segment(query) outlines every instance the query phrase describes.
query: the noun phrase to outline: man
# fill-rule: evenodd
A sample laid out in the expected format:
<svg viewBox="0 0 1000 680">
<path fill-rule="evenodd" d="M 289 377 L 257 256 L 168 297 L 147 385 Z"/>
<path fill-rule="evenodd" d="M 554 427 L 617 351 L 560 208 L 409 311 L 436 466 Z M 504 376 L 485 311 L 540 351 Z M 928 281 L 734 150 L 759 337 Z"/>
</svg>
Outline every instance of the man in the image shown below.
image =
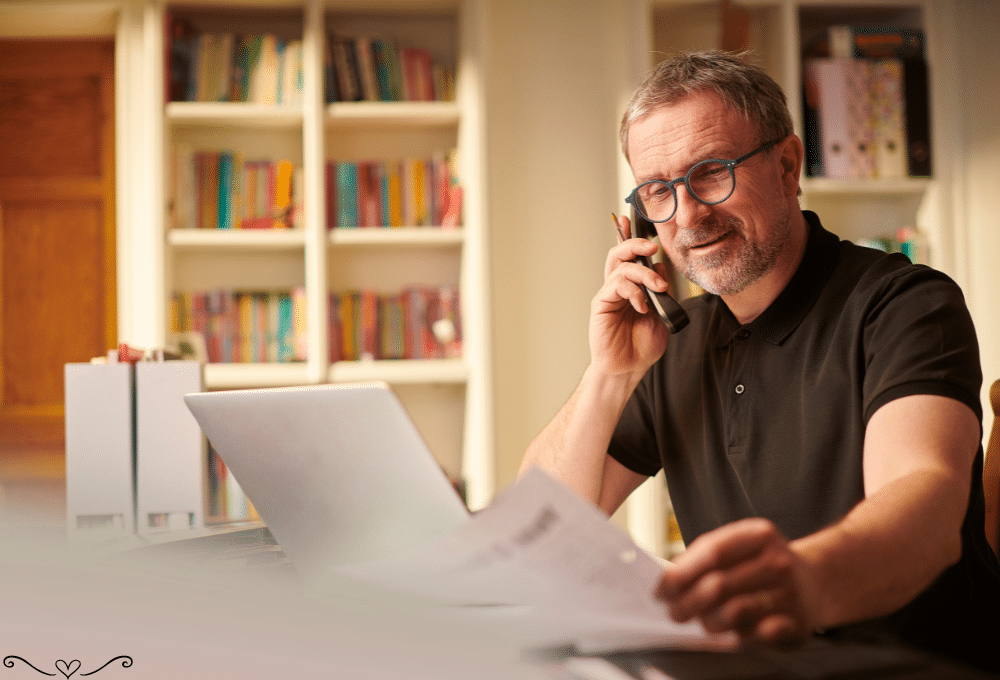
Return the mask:
<svg viewBox="0 0 1000 680">
<path fill-rule="evenodd" d="M 852 624 L 987 666 L 1000 660 L 994 649 L 1000 615 L 1000 572 L 983 534 L 980 370 L 977 341 L 961 292 L 951 280 L 936 271 L 841 240 L 823 229 L 816 215 L 800 210 L 797 195 L 803 152 L 779 86 L 760 69 L 725 53 L 694 53 L 663 62 L 636 91 L 622 121 L 622 147 L 639 185 L 629 201 L 654 224 L 664 251 L 677 269 L 707 292 L 684 303 L 691 325 L 672 337 L 648 305 L 642 286 L 666 292 L 665 279 L 633 260 L 656 253 L 657 245 L 640 237 L 626 240 L 608 252 L 604 285 L 592 301 L 589 334 L 591 361 L 574 395 L 530 446 L 521 468 L 539 465 L 610 514 L 645 479 L 663 467 L 687 548 L 665 572 L 657 593 L 675 620 L 698 619 L 711 631 L 734 630 L 747 640 L 779 643 Z"/>
</svg>

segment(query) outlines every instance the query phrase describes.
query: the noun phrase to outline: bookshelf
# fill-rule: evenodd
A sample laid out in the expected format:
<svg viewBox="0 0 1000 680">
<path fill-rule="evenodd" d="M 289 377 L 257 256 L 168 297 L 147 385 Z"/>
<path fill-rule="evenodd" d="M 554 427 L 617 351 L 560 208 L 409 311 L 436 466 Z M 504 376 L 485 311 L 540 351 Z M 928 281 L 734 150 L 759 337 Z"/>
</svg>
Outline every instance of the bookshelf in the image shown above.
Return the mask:
<svg viewBox="0 0 1000 680">
<path fill-rule="evenodd" d="M 337 1 L 327 0 L 184 0 L 161 2 L 143 2 L 142 19 L 145 53 L 164 55 L 150 67 L 162 83 L 169 77 L 170 25 L 181 20 L 193 33 L 272 34 L 302 43 L 301 94 L 289 103 L 251 103 L 239 101 L 165 101 L 163 89 L 149 88 L 144 96 L 163 124 L 146 127 L 152 168 L 166 209 L 149 220 L 162 237 L 162 272 L 154 260 L 152 289 L 157 290 L 146 334 L 168 341 L 170 304 L 173 291 L 223 290 L 304 292 L 306 357 L 303 361 L 242 363 L 217 362 L 206 365 L 205 382 L 208 390 L 282 386 L 327 382 L 386 381 L 394 388 L 446 472 L 465 481 L 468 504 L 474 509 L 486 505 L 494 492 L 486 251 L 484 94 L 482 72 L 483 21 L 478 0 Z M 337 291 L 367 289 L 391 295 L 411 285 L 456 286 L 459 292 L 462 342 L 461 357 L 413 359 L 330 361 L 328 296 Z M 455 227 L 405 225 L 401 227 L 328 228 L 327 162 L 422 157 L 453 148 L 459 157 L 458 179 L 463 191 L 461 218 Z M 236 149 L 244 158 L 285 159 L 301 170 L 301 214 L 290 229 L 195 228 L 178 217 L 175 188 L 178 149 Z M 450 101 L 329 101 L 324 71 L 326 43 L 334 35 L 391 37 L 397 44 L 426 49 L 436 61 L 454 67 L 454 99 Z"/>
<path fill-rule="evenodd" d="M 936 93 L 945 93 L 947 84 L 935 66 L 949 63 L 943 48 L 948 23 L 940 17 L 941 7 L 931 0 L 752 0 L 733 4 L 746 15 L 749 45 L 755 59 L 781 84 L 787 96 L 797 135 L 803 137 L 803 47 L 833 25 L 883 25 L 922 31 L 929 74 L 932 176 L 867 179 L 841 179 L 802 176 L 801 207 L 817 212 L 827 229 L 849 240 L 890 236 L 900 227 L 914 227 L 927 248 L 922 261 L 960 279 L 952 223 L 955 209 L 948 152 L 954 141 Z M 645 0 L 637 10 L 640 26 L 630 66 L 634 86 L 655 63 L 650 58 L 688 50 L 720 48 L 722 37 L 719 3 L 699 0 Z M 627 523 L 631 532 L 643 546 L 659 554 L 669 554 L 666 520 L 669 498 L 661 476 L 643 485 L 627 502 Z M 631 172 L 622 158 L 619 167 L 619 193 L 625 197 L 633 187 Z"/>
</svg>

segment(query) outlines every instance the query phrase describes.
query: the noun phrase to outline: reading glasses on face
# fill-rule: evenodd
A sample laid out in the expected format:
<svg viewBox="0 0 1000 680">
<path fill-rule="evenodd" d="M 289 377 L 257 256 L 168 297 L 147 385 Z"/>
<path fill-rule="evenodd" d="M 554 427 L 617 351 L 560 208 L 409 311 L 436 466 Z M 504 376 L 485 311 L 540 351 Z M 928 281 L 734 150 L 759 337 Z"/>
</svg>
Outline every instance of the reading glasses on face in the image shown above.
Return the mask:
<svg viewBox="0 0 1000 680">
<path fill-rule="evenodd" d="M 626 198 L 626 202 L 650 222 L 659 223 L 669 221 L 676 212 L 677 202 L 676 185 L 684 183 L 690 196 L 703 204 L 710 205 L 719 204 L 727 200 L 735 190 L 735 166 L 772 147 L 782 140 L 776 139 L 764 144 L 736 159 L 731 160 L 719 159 L 708 159 L 695 164 L 684 177 L 672 180 L 653 180 L 642 183 Z"/>
</svg>

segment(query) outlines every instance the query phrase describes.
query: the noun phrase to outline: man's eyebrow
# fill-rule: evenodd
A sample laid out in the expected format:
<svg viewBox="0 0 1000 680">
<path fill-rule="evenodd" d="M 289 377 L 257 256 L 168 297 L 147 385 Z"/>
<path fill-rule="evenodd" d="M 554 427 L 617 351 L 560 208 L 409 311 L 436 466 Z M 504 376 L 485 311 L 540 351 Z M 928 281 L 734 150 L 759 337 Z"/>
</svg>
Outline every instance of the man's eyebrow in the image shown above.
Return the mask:
<svg viewBox="0 0 1000 680">
<path fill-rule="evenodd" d="M 710 153 L 700 154 L 698 159 L 691 162 L 687 167 L 683 174 L 678 176 L 678 178 L 683 177 L 696 165 L 707 160 L 732 160 L 738 157 L 729 152 L 718 152 L 714 154 Z M 677 178 L 664 177 L 662 173 L 653 173 L 647 176 L 636 177 L 637 185 L 656 180 L 660 181 L 669 182 Z"/>
</svg>

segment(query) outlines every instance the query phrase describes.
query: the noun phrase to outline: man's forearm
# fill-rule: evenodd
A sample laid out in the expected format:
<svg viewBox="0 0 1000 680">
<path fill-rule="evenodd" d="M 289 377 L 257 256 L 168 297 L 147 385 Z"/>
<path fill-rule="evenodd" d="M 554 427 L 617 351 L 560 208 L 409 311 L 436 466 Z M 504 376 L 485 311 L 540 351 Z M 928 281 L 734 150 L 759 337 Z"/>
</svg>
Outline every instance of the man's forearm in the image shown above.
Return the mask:
<svg viewBox="0 0 1000 680">
<path fill-rule="evenodd" d="M 837 524 L 793 542 L 790 547 L 803 559 L 805 603 L 815 615 L 814 622 L 821 627 L 828 627 L 888 614 L 905 605 L 920 593 L 946 568 L 957 560 L 961 553 L 960 528 L 966 507 L 969 480 L 939 471 L 916 471 L 894 481 L 863 501 Z"/>
<path fill-rule="evenodd" d="M 589 366 L 574 393 L 553 419 L 530 444 L 522 462 L 519 475 L 534 465 L 542 468 L 595 504 L 599 503 L 607 449 L 616 424 L 629 397 L 637 384 L 637 380 L 624 374 L 610 375 L 600 374 Z"/>
</svg>

